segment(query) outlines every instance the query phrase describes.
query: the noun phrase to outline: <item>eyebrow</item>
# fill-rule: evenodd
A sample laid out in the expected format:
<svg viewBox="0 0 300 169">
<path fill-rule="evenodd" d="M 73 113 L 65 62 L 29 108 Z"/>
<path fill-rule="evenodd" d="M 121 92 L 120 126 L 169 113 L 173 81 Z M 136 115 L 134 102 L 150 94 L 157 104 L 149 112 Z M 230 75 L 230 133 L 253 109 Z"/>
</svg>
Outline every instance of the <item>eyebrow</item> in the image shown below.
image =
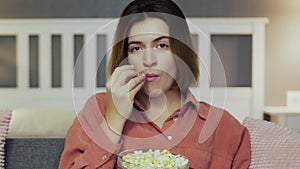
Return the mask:
<svg viewBox="0 0 300 169">
<path fill-rule="evenodd" d="M 153 40 L 154 42 L 158 41 L 162 39 L 171 39 L 167 36 L 161 36 Z M 137 41 L 132 41 L 128 43 L 128 46 L 132 44 L 140 44 L 143 42 Z"/>
</svg>

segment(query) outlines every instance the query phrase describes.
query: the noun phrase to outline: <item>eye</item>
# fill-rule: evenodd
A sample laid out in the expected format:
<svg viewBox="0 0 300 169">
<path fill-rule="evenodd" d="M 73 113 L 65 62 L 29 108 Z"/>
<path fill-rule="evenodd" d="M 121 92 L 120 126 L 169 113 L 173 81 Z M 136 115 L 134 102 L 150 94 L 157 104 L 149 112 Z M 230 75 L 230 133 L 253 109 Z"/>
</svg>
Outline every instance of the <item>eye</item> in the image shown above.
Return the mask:
<svg viewBox="0 0 300 169">
<path fill-rule="evenodd" d="M 129 51 L 130 53 L 134 53 L 142 50 L 143 49 L 139 46 L 131 46 L 133 47 L 129 47 Z"/>
<path fill-rule="evenodd" d="M 161 49 L 168 49 L 169 47 L 170 46 L 166 43 L 159 43 L 156 47 L 156 48 Z"/>
</svg>

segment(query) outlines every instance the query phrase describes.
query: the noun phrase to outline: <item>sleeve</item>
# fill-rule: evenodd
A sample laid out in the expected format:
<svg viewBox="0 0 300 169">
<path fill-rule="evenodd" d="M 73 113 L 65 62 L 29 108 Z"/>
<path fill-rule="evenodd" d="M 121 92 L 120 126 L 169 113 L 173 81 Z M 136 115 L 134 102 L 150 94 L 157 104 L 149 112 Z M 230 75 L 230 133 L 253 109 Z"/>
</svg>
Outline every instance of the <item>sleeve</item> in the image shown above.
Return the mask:
<svg viewBox="0 0 300 169">
<path fill-rule="evenodd" d="M 109 169 L 114 168 L 116 161 L 116 154 L 119 150 L 120 145 L 113 144 L 110 140 L 108 136 L 101 130 L 100 126 L 102 114 L 99 110 L 98 106 L 94 98 L 90 98 L 69 129 L 66 137 L 64 149 L 61 156 L 60 160 L 59 169 L 94 169 L 100 167 L 103 169 Z"/>
<path fill-rule="evenodd" d="M 232 169 L 245 169 L 249 168 L 249 167 L 251 160 L 251 153 L 250 146 L 251 148 L 250 141 L 250 136 L 248 131 L 246 127 L 244 127 L 244 130 L 241 136 L 241 141 L 236 153 L 234 157 L 232 165 Z"/>
</svg>

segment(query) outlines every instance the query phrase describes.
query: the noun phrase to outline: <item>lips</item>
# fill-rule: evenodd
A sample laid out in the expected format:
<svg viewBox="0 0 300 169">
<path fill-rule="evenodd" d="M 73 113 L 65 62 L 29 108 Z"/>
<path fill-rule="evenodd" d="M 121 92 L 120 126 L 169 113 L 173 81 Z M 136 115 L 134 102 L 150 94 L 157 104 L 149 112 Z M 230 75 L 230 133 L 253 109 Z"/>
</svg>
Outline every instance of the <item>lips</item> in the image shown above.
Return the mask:
<svg viewBox="0 0 300 169">
<path fill-rule="evenodd" d="M 146 74 L 145 77 L 146 81 L 151 82 L 155 80 L 160 76 L 156 74 Z"/>
</svg>

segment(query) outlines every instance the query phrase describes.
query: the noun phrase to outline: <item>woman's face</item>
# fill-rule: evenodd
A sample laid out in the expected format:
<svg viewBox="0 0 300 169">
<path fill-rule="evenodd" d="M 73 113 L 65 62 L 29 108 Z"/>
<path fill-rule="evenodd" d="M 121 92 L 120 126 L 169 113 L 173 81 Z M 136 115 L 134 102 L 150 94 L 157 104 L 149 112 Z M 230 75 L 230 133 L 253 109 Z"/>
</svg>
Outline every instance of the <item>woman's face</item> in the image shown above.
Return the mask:
<svg viewBox="0 0 300 169">
<path fill-rule="evenodd" d="M 145 75 L 146 79 L 145 83 L 141 90 L 145 94 L 149 95 L 152 90 L 157 89 L 163 92 L 167 92 L 171 87 L 176 76 L 176 70 L 177 70 L 170 46 L 169 32 L 169 28 L 167 24 L 162 20 L 157 18 L 148 18 L 144 20 L 136 23 L 132 27 L 129 33 L 128 46 L 128 60 L 129 64 L 134 65 L 137 70 Z"/>
</svg>

